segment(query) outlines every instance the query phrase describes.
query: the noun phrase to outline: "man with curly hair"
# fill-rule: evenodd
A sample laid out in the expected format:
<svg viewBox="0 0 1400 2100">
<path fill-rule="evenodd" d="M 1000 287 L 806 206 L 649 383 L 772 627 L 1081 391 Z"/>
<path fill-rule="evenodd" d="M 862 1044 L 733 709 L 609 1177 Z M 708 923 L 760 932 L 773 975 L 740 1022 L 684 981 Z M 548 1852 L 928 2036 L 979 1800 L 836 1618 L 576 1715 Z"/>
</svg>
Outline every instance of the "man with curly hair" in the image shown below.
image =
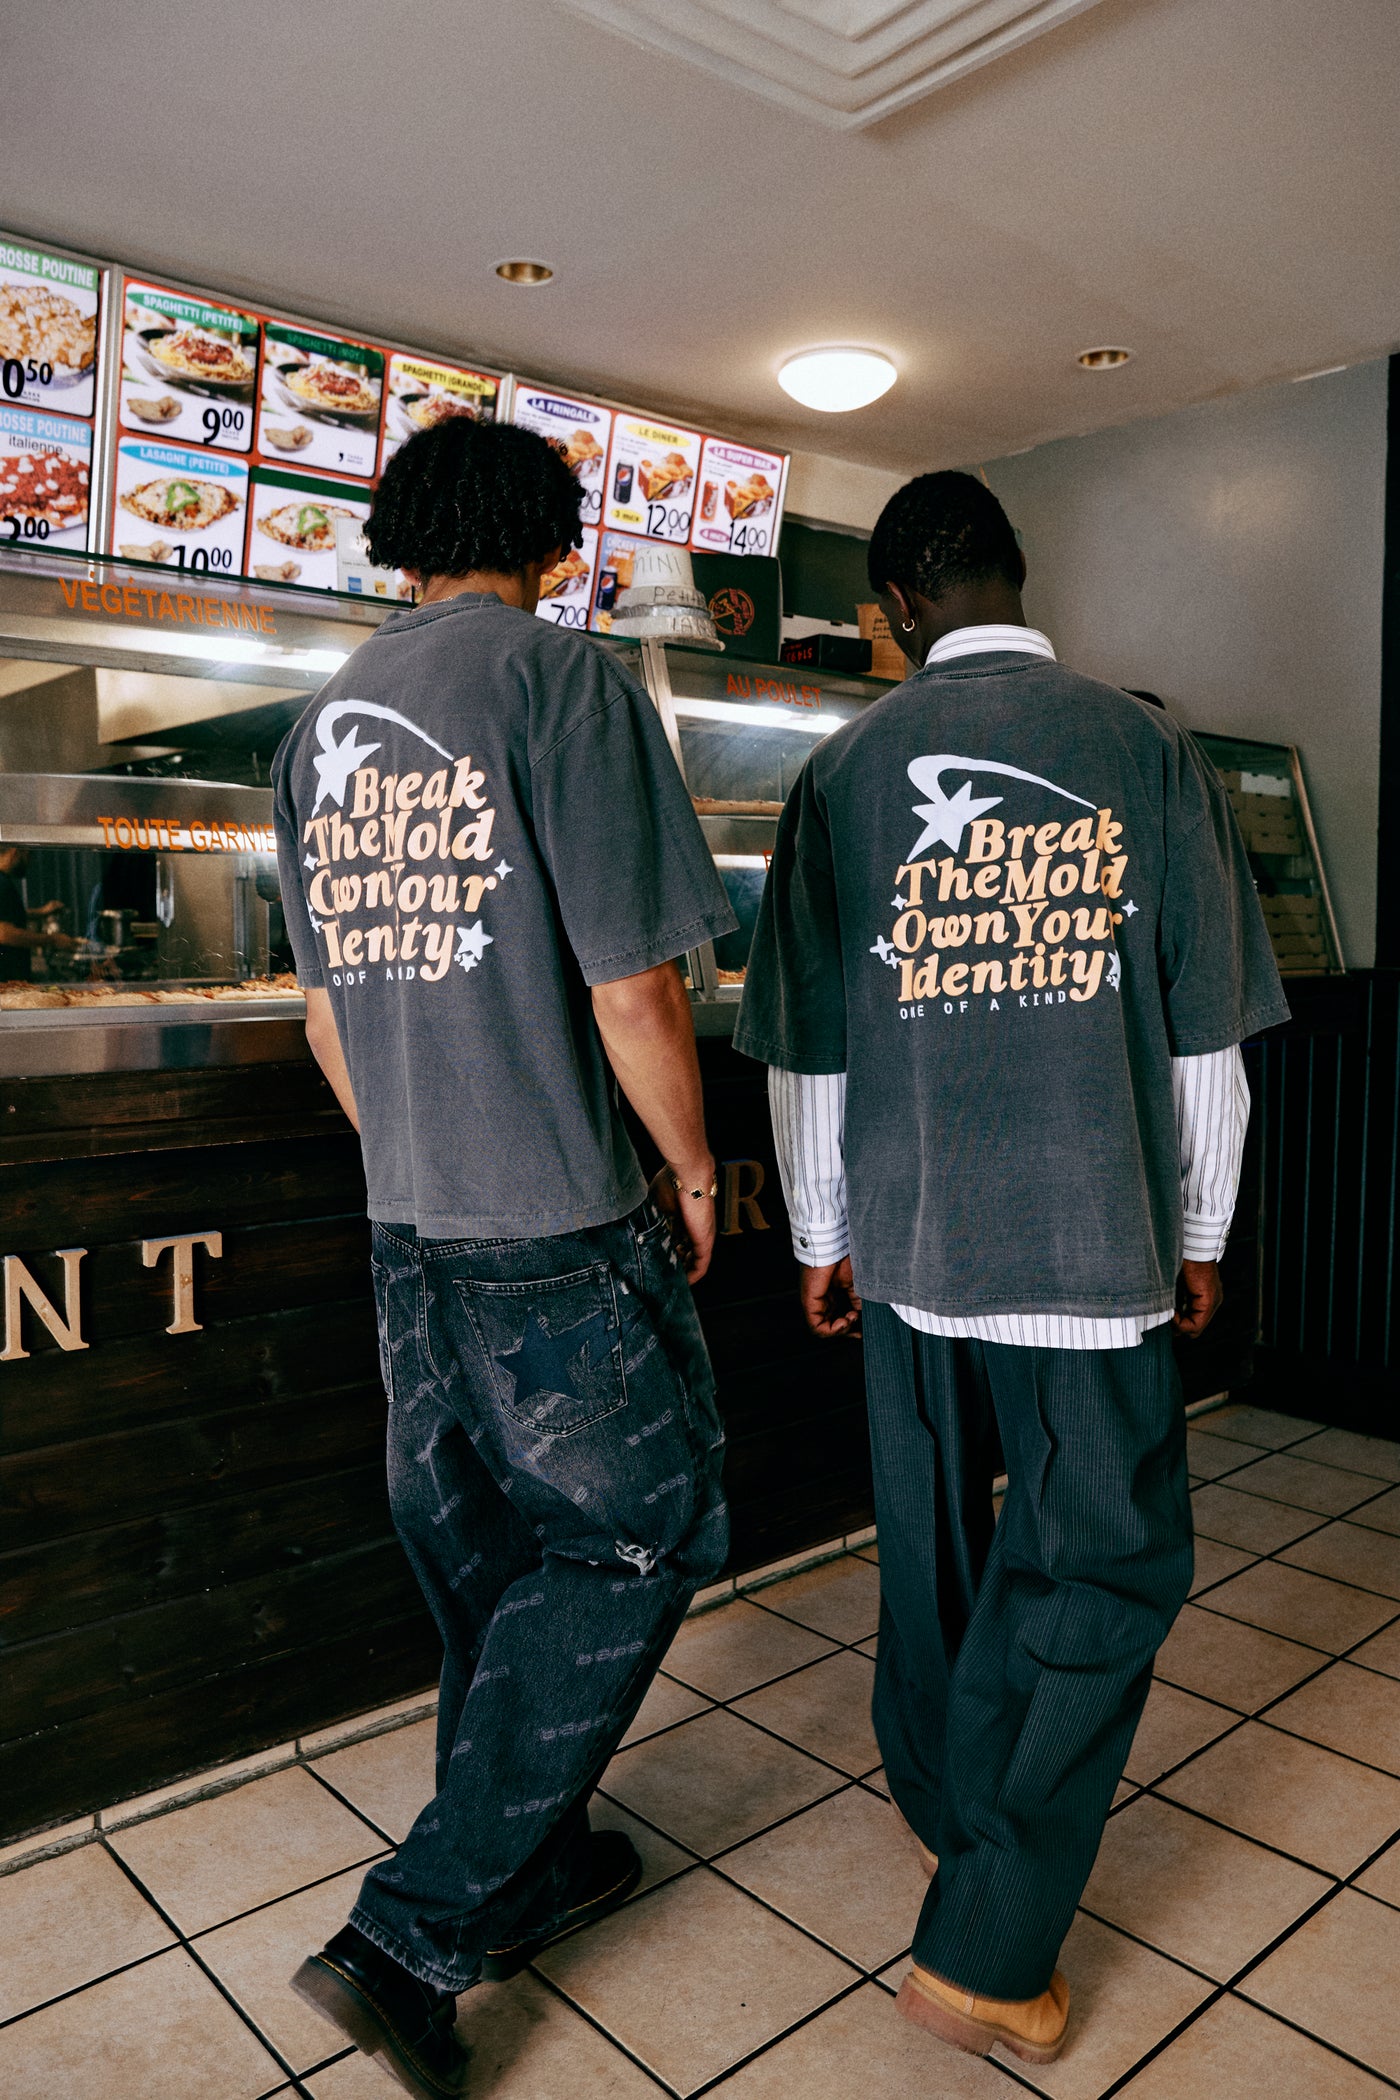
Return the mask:
<svg viewBox="0 0 1400 2100">
<path fill-rule="evenodd" d="M 389 1399 L 388 1472 L 393 1519 L 443 1640 L 435 1793 L 396 1852 L 369 1870 L 347 1926 L 297 1970 L 293 1988 L 417 2096 L 464 2092 L 468 2054 L 454 2032 L 457 1995 L 484 1977 L 509 1977 L 551 1940 L 623 1902 L 641 1873 L 637 1853 L 621 1832 L 590 1829 L 587 1802 L 697 1588 L 720 1570 L 728 1543 L 719 1472 L 723 1438 L 690 1286 L 706 1272 L 715 1235 L 714 1184 L 688 999 L 675 959 L 735 924 L 655 710 L 639 685 L 597 643 L 534 618 L 542 578 L 579 539 L 579 484 L 546 440 L 521 428 L 452 419 L 411 439 L 387 467 L 366 532 L 374 560 L 408 574 L 419 602 L 392 614 L 316 696 L 273 766 L 281 879 L 313 1052 L 363 1141 L 383 1379 Z M 619 1112 L 620 1087 L 666 1163 L 649 1191 Z"/>
</svg>

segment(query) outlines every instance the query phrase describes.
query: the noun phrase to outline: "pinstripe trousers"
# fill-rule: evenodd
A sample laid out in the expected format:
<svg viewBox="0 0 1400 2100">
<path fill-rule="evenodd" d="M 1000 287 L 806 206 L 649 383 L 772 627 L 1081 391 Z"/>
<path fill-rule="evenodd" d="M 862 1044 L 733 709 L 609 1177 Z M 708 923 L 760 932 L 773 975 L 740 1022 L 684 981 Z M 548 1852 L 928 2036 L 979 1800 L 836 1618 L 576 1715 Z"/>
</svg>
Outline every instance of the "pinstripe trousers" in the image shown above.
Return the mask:
<svg viewBox="0 0 1400 2100">
<path fill-rule="evenodd" d="M 873 1716 L 894 1803 L 939 1863 L 913 1937 L 915 1960 L 942 1978 L 983 1995 L 1019 2001 L 1045 1989 L 1087 1877 L 1149 1687 L 1153 1658 L 1190 1589 L 1193 1556 L 1183 1408 L 1167 1325 L 1148 1332 L 1139 1347 L 1094 1352 L 1022 1347 L 930 1336 L 911 1329 L 887 1306 L 866 1301 L 862 1317 L 883 1589 Z M 991 1505 L 998 1431 L 1010 1480 L 995 1529 Z"/>
</svg>

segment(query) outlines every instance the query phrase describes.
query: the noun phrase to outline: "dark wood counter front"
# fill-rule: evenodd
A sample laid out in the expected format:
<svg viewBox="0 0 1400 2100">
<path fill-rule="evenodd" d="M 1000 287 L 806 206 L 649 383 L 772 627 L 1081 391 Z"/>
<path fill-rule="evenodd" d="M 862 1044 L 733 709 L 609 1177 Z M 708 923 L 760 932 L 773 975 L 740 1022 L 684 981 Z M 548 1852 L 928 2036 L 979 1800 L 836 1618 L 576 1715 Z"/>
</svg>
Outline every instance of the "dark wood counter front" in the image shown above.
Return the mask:
<svg viewBox="0 0 1400 2100">
<path fill-rule="evenodd" d="M 383 1474 L 384 1399 L 378 1376 L 358 1143 L 310 1063 L 0 1080 L 0 1146 L 6 1327 L 0 1381 L 0 1838 L 88 1811 L 417 1690 L 436 1677 L 438 1643 L 390 1524 Z M 712 1040 L 702 1044 L 714 1145 L 722 1161 L 729 1225 L 700 1298 L 731 1441 L 728 1469 L 736 1570 L 760 1565 L 870 1521 L 870 1491 L 858 1345 L 817 1346 L 801 1326 L 761 1071 Z"/>
</svg>

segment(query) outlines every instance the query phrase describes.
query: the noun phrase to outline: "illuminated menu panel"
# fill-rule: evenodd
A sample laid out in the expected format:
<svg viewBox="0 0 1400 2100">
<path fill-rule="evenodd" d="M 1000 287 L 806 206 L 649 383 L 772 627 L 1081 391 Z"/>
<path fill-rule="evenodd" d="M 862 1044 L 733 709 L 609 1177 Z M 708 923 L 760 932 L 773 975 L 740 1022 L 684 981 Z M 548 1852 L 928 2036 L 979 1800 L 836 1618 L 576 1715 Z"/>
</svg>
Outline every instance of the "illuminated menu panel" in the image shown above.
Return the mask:
<svg viewBox="0 0 1400 2100">
<path fill-rule="evenodd" d="M 385 359 L 383 352 L 371 346 L 270 321 L 265 324 L 261 397 L 257 430 L 257 451 L 266 458 L 284 457 L 303 466 L 368 480 L 376 475 Z"/>
<path fill-rule="evenodd" d="M 396 351 L 389 358 L 387 401 L 379 462 L 379 472 L 409 437 L 444 420 L 462 415 L 483 423 L 496 419 L 500 381 L 494 376 Z"/>
<path fill-rule="evenodd" d="M 168 440 L 246 454 L 253 440 L 260 329 L 256 315 L 175 292 L 171 289 L 128 279 L 125 283 L 119 416 L 124 429 Z"/>
<path fill-rule="evenodd" d="M 695 497 L 695 478 L 702 445 L 701 436 L 639 415 L 616 414 L 601 515 L 606 528 L 684 545 L 689 538 Z"/>
<path fill-rule="evenodd" d="M 0 392 L 8 403 L 90 418 L 94 413 L 101 278 L 99 268 L 0 235 Z"/>
</svg>

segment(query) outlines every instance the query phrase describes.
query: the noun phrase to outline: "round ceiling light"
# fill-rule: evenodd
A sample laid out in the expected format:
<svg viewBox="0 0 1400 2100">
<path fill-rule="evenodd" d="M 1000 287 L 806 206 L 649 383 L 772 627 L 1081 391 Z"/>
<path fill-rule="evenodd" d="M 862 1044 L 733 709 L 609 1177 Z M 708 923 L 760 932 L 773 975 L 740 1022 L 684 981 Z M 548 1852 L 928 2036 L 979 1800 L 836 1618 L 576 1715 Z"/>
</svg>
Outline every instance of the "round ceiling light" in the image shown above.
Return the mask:
<svg viewBox="0 0 1400 2100">
<path fill-rule="evenodd" d="M 1084 369 L 1094 371 L 1117 369 L 1128 362 L 1133 354 L 1129 349 L 1119 346 L 1096 346 L 1079 353 L 1076 361 Z"/>
<path fill-rule="evenodd" d="M 524 259 L 502 260 L 495 265 L 495 273 L 502 279 L 512 284 L 530 286 L 541 285 L 550 281 L 555 273 L 552 267 L 538 260 Z"/>
<path fill-rule="evenodd" d="M 893 386 L 898 375 L 894 363 L 882 353 L 854 347 L 825 347 L 796 354 L 781 364 L 777 377 L 784 390 L 803 406 L 829 413 L 840 413 L 862 408 L 880 398 Z"/>
</svg>

